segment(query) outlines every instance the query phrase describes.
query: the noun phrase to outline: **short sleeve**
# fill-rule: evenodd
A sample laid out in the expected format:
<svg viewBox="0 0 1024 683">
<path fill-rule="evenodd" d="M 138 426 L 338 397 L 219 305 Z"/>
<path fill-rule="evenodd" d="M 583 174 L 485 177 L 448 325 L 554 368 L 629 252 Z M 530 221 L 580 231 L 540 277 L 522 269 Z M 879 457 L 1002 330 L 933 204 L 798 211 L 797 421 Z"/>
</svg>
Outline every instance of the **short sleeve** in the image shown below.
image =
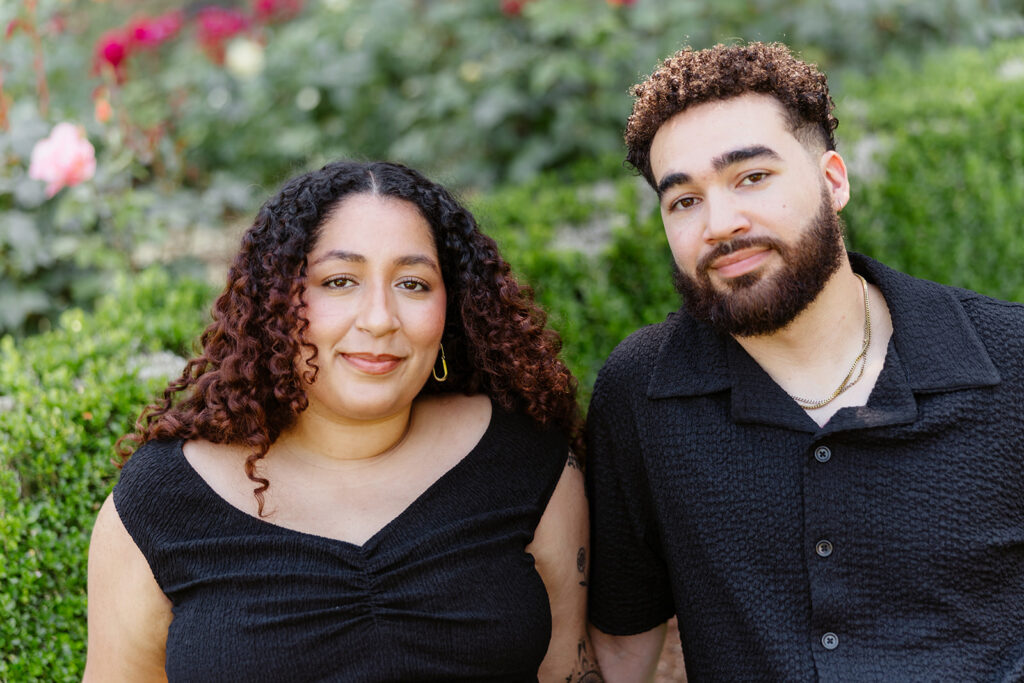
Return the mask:
<svg viewBox="0 0 1024 683">
<path fill-rule="evenodd" d="M 650 490 L 644 470 L 641 443 L 634 411 L 629 396 L 632 385 L 614 380 L 614 355 L 598 377 L 587 420 L 587 480 L 591 517 L 591 574 L 589 588 L 589 616 L 591 623 L 605 633 L 616 635 L 631 635 L 649 630 L 668 620 L 675 612 L 667 568 L 660 550 L 659 536 L 651 509 Z"/>
<path fill-rule="evenodd" d="M 161 560 L 162 548 L 168 543 L 168 539 L 176 538 L 187 521 L 191 494 L 181 468 L 184 458 L 181 454 L 181 441 L 151 441 L 144 444 L 128 459 L 113 490 L 113 502 L 123 525 L 149 563 L 161 588 L 165 588 L 164 564 Z"/>
</svg>

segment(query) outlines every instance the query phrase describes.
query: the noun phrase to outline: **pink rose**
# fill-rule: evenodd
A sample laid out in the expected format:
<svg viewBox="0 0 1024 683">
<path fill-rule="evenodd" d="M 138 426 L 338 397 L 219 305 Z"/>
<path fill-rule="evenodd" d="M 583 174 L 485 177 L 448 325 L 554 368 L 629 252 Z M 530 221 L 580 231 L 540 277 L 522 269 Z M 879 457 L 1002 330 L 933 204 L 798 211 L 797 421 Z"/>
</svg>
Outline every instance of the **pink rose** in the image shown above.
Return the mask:
<svg viewBox="0 0 1024 683">
<path fill-rule="evenodd" d="M 95 47 L 94 70 L 97 74 L 105 68 L 111 68 L 120 83 L 123 79 L 123 63 L 129 55 L 132 44 L 132 37 L 121 29 L 117 29 L 105 32 L 97 42 Z"/>
<path fill-rule="evenodd" d="M 132 20 L 128 27 L 128 32 L 134 44 L 144 48 L 154 48 L 175 36 L 182 26 L 183 22 L 182 13 L 178 11 L 171 11 L 156 17 L 139 16 Z"/>
<path fill-rule="evenodd" d="M 271 23 L 285 21 L 295 17 L 302 11 L 304 4 L 304 0 L 251 0 L 251 10 L 256 20 L 262 22 Z"/>
<path fill-rule="evenodd" d="M 46 193 L 48 197 L 52 197 L 65 186 L 73 186 L 91 178 L 95 174 L 96 165 L 94 148 L 85 137 L 81 128 L 70 123 L 63 122 L 56 125 L 49 136 L 37 142 L 32 151 L 29 172 L 30 178 L 47 182 Z"/>
<path fill-rule="evenodd" d="M 236 10 L 223 8 L 218 6 L 208 6 L 199 11 L 198 18 L 197 34 L 199 42 L 213 61 L 218 64 L 223 64 L 225 55 L 225 44 L 228 39 L 246 30 L 249 26 L 249 21 L 247 17 Z"/>
<path fill-rule="evenodd" d="M 514 17 L 520 15 L 523 7 L 528 0 L 501 0 L 500 7 L 501 11 L 507 16 Z"/>
</svg>

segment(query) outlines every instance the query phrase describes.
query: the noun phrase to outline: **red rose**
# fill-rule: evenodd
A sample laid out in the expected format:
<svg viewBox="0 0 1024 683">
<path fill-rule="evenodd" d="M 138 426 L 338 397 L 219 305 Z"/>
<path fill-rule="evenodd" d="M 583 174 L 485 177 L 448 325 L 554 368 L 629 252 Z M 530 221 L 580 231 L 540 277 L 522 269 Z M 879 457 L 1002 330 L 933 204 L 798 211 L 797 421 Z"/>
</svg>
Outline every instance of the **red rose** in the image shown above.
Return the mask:
<svg viewBox="0 0 1024 683">
<path fill-rule="evenodd" d="M 261 22 L 270 23 L 285 21 L 295 17 L 300 13 L 304 6 L 304 0 L 252 0 L 251 5 L 252 13 L 256 20 Z"/>
<path fill-rule="evenodd" d="M 198 40 L 211 59 L 218 64 L 223 64 L 225 55 L 225 43 L 232 37 L 246 30 L 249 26 L 249 21 L 247 17 L 238 11 L 217 6 L 209 6 L 199 12 L 197 18 L 198 22 L 197 31 Z"/>
<path fill-rule="evenodd" d="M 103 34 L 96 43 L 94 61 L 94 71 L 99 72 L 106 68 L 111 69 L 120 82 L 123 77 L 123 63 L 130 53 L 132 44 L 131 36 L 121 29 L 114 29 Z"/>
<path fill-rule="evenodd" d="M 147 48 L 156 47 L 175 36 L 180 29 L 183 23 L 181 11 L 171 11 L 153 18 L 142 16 L 135 19 L 128 25 L 128 33 L 135 44 Z"/>
<path fill-rule="evenodd" d="M 526 1 L 527 0 L 502 0 L 500 4 L 501 11 L 508 16 L 518 16 L 521 14 L 522 8 Z"/>
</svg>

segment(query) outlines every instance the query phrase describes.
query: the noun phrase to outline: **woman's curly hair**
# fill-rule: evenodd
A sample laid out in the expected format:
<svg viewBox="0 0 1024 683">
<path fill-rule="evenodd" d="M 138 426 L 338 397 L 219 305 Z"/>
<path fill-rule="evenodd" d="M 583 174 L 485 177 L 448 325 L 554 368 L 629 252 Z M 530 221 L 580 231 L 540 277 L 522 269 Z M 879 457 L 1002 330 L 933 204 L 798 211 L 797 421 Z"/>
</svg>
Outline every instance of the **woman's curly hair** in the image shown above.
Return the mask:
<svg viewBox="0 0 1024 683">
<path fill-rule="evenodd" d="M 689 107 L 709 101 L 722 100 L 752 92 L 771 95 L 783 106 L 790 129 L 806 144 L 817 142 L 829 150 L 835 150 L 834 130 L 839 123 L 832 113 L 834 104 L 829 93 L 826 76 L 814 66 L 796 59 L 784 44 L 754 42 L 746 45 L 719 45 L 703 50 L 683 49 L 661 63 L 647 79 L 633 86 L 630 91 L 636 99 L 624 134 L 627 150 L 626 161 L 645 177 L 652 187 L 657 187 L 650 164 L 650 147 L 657 131 L 666 121 Z"/>
<path fill-rule="evenodd" d="M 447 292 L 446 321 L 442 339 L 450 373 L 443 384 L 429 379 L 422 393 L 456 392 L 488 394 L 503 408 L 525 412 L 542 424 L 553 425 L 566 433 L 576 451 L 582 454 L 581 419 L 576 399 L 576 380 L 558 356 L 562 343 L 556 333 L 545 327 L 546 315 L 533 301 L 532 291 L 518 284 L 491 238 L 481 233 L 473 216 L 449 192 L 412 169 L 393 163 L 340 161 L 293 179 L 261 207 L 228 273 L 227 286 L 213 306 L 213 321 L 201 336 L 202 351 L 164 391 L 162 400 L 145 408 L 133 431 L 118 442 L 118 454 L 126 459 L 137 445 L 153 439 L 203 439 L 253 448 L 244 466 L 261 509 L 269 481 L 257 474 L 256 465 L 278 437 L 308 405 L 296 359 L 303 348 L 316 350 L 303 336 L 309 325 L 302 305 L 308 257 L 333 210 L 350 195 L 365 194 L 396 198 L 413 203 L 431 227 Z M 303 373 L 307 381 L 316 381 L 315 357 Z"/>
</svg>

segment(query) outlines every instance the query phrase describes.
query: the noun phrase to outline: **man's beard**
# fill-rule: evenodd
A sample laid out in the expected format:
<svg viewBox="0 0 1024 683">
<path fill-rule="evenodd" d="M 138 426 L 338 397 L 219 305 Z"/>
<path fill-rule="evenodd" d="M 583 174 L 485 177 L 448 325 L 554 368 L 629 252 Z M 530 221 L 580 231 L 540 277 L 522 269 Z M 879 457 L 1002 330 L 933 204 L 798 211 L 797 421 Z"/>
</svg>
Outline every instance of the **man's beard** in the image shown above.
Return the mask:
<svg viewBox="0 0 1024 683">
<path fill-rule="evenodd" d="M 845 250 L 842 239 L 843 229 L 841 220 L 833 208 L 830 196 L 823 188 L 820 209 L 794 245 L 787 245 L 772 237 L 743 237 L 720 243 L 697 263 L 696 278 L 685 274 L 675 264 L 673 277 L 676 290 L 682 296 L 685 307 L 694 318 L 706 322 L 719 333 L 738 336 L 768 335 L 784 328 L 816 298 L 830 278 L 840 267 Z M 756 246 L 765 246 L 776 251 L 782 259 L 782 266 L 773 274 L 763 275 L 755 271 L 727 280 L 724 292 L 714 288 L 707 273 L 714 260 L 738 250 Z"/>
</svg>

